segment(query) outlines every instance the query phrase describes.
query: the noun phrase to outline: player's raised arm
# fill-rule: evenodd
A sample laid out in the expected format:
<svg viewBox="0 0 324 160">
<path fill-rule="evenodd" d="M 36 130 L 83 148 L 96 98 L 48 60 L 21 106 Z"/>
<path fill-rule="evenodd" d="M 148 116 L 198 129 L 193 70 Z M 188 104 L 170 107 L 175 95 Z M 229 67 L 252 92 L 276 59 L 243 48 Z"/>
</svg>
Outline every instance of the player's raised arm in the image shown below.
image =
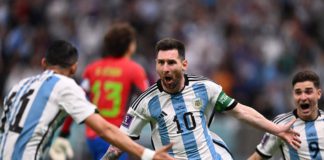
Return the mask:
<svg viewBox="0 0 324 160">
<path fill-rule="evenodd" d="M 257 128 L 261 129 L 270 133 L 278 136 L 284 140 L 289 144 L 297 150 L 300 146 L 299 133 L 296 132 L 290 128 L 291 126 L 295 121 L 296 120 L 293 120 L 285 125 L 277 125 L 267 119 L 262 115 L 258 112 L 252 108 L 239 103 L 237 103 L 237 104 L 233 109 L 228 112 L 235 117 L 248 123 Z"/>
<path fill-rule="evenodd" d="M 167 154 L 167 150 L 169 150 L 172 146 L 172 144 L 168 145 L 160 150 L 156 151 L 156 152 L 149 149 L 145 148 L 131 140 L 130 138 L 123 133 L 115 126 L 111 124 L 106 122 L 101 116 L 97 114 L 92 114 L 94 115 L 89 116 L 85 121 L 86 124 L 98 133 L 98 135 L 115 146 L 116 146 L 122 150 L 132 154 L 142 159 L 149 160 L 153 159 L 156 160 L 173 160 L 173 158 Z"/>
</svg>

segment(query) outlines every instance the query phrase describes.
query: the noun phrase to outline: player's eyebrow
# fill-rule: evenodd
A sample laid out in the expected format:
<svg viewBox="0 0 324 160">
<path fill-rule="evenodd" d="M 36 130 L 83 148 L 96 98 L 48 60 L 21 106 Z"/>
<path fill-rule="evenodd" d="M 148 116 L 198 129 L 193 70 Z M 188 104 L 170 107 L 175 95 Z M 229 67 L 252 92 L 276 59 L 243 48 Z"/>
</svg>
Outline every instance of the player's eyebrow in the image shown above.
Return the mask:
<svg viewBox="0 0 324 160">
<path fill-rule="evenodd" d="M 294 88 L 294 92 L 301 92 L 306 91 L 304 92 L 312 91 L 314 89 L 311 87 L 307 87 L 309 88 L 305 88 L 304 90 L 299 88 L 295 89 Z"/>
<path fill-rule="evenodd" d="M 177 61 L 174 59 L 156 59 L 157 62 L 164 62 L 173 63 Z"/>
</svg>

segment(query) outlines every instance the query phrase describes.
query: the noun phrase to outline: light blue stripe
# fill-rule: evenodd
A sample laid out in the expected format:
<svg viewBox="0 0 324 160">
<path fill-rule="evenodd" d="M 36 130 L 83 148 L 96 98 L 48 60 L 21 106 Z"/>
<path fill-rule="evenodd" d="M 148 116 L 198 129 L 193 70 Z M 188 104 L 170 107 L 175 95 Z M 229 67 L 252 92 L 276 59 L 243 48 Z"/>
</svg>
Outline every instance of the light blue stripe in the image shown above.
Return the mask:
<svg viewBox="0 0 324 160">
<path fill-rule="evenodd" d="M 166 123 L 163 116 L 162 115 L 161 107 L 158 96 L 155 96 L 150 100 L 148 104 L 148 108 L 150 112 L 151 116 L 152 117 L 157 120 L 159 128 L 159 132 L 161 139 L 162 145 L 165 145 L 170 144 L 170 140 L 168 130 L 166 124 Z M 172 148 L 167 152 L 171 155 L 174 155 Z"/>
<path fill-rule="evenodd" d="M 307 140 L 309 148 L 311 159 L 317 160 L 321 160 L 322 158 L 321 159 L 321 154 L 319 150 L 318 141 L 318 137 L 317 132 L 315 126 L 315 122 L 313 121 L 311 122 L 306 122 L 305 127 Z M 311 150 L 315 150 L 314 149 L 313 147 L 317 147 L 318 150 L 316 152 Z M 315 145 L 310 145 L 312 143 Z"/>
<path fill-rule="evenodd" d="M 289 145 L 288 144 L 289 154 L 290 159 L 295 160 L 299 160 L 299 157 L 297 152 L 294 148 Z M 293 129 L 295 127 L 292 126 L 291 128 Z"/>
<path fill-rule="evenodd" d="M 209 135 L 206 120 L 204 114 L 205 110 L 207 106 L 208 100 L 208 96 L 207 91 L 205 87 L 205 85 L 201 84 L 195 84 L 192 86 L 196 97 L 200 98 L 202 100 L 203 106 L 201 109 L 200 113 L 200 117 L 202 122 L 202 126 L 204 130 L 204 134 L 206 141 L 207 139 L 207 144 L 210 151 L 210 153 L 213 157 L 214 160 L 219 160 L 221 159 L 221 155 L 218 153 L 217 152 L 214 146 L 211 136 Z"/>
<path fill-rule="evenodd" d="M 289 154 L 290 159 L 295 160 L 299 160 L 299 157 L 297 152 L 294 148 L 289 145 L 288 144 Z"/>
<path fill-rule="evenodd" d="M 193 131 L 187 129 L 185 125 L 184 118 L 184 113 L 187 113 L 187 109 L 181 93 L 175 95 L 171 95 L 171 99 L 173 107 L 175 112 L 181 128 L 183 131 L 181 134 L 183 142 L 188 159 L 192 160 L 193 159 L 201 159 L 196 142 L 195 135 L 194 137 Z"/>
<path fill-rule="evenodd" d="M 24 125 L 21 133 L 17 140 L 14 152 L 13 153 L 13 159 L 15 160 L 22 159 L 22 156 L 25 149 L 26 145 L 30 139 L 33 134 L 36 127 L 39 122 L 40 116 L 41 118 L 44 109 L 52 91 L 56 83 L 58 82 L 59 78 L 53 76 L 44 82 L 38 92 L 32 105 Z"/>
</svg>

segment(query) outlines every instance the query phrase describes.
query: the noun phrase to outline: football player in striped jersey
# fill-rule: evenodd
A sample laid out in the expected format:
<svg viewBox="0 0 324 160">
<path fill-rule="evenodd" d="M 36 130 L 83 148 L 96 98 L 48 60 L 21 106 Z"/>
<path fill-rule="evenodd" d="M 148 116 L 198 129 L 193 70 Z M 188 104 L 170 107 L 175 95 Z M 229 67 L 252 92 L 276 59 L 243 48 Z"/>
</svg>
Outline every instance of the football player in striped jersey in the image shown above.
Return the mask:
<svg viewBox="0 0 324 160">
<path fill-rule="evenodd" d="M 124 150 L 143 159 L 174 159 L 165 152 L 173 145 L 169 145 L 160 150 L 155 152 L 145 148 L 132 141 L 129 137 L 124 134 L 114 125 L 108 122 L 96 112 L 96 106 L 92 104 L 87 100 L 84 92 L 71 77 L 76 72 L 78 55 L 76 48 L 66 41 L 58 40 L 53 42 L 49 48 L 45 56 L 42 60 L 42 64 L 46 70 L 42 73 L 25 79 L 16 84 L 5 99 L 4 104 L 4 110 L 1 116 L 0 127 L 0 160 L 44 159 L 45 152 L 48 151 L 55 130 L 63 123 L 63 119 L 69 114 L 78 123 L 84 123 L 90 127 L 99 135 L 108 142 L 118 146 Z"/>
<path fill-rule="evenodd" d="M 137 98 L 129 109 L 122 125 L 120 129 L 134 139 L 138 139 L 142 128 L 149 122 L 152 130 L 152 140 L 154 148 L 160 148 L 164 145 L 172 142 L 175 144 L 169 152 L 175 159 L 184 159 L 182 160 L 193 159 L 213 160 L 223 159 L 228 160 L 233 158 L 226 145 L 221 138 L 211 132 L 208 128 L 213 116 L 214 110 L 219 112 L 226 111 L 235 117 L 248 123 L 258 128 L 269 132 L 279 136 L 285 140 L 294 147 L 299 148 L 298 134 L 289 128 L 294 121 L 284 125 L 278 125 L 268 120 L 252 108 L 239 103 L 234 99 L 226 95 L 222 90 L 221 86 L 203 77 L 199 76 L 189 75 L 185 73 L 188 66 L 188 62 L 185 58 L 185 49 L 184 44 L 180 41 L 169 37 L 158 42 L 156 46 L 156 70 L 160 78 L 157 82 Z M 105 155 L 104 159 L 113 159 L 117 156 L 115 147 L 110 147 Z"/>
<path fill-rule="evenodd" d="M 294 130 L 300 133 L 300 139 L 302 142 L 300 148 L 297 150 L 291 147 L 285 142 L 281 138 L 267 132 L 263 137 L 261 143 L 257 146 L 256 150 L 253 154 L 249 159 L 252 160 L 268 159 L 272 157 L 277 150 L 280 149 L 284 159 L 290 159 L 297 160 L 301 159 L 306 160 L 314 159 L 319 160 L 324 159 L 324 112 L 318 108 L 318 102 L 322 94 L 320 87 L 320 82 L 319 77 L 314 71 L 306 70 L 296 73 L 292 80 L 292 93 L 296 109 L 290 112 L 278 115 L 273 121 L 274 123 L 283 125 L 288 123 L 292 119 L 297 118 L 296 122 L 291 126 Z"/>
</svg>

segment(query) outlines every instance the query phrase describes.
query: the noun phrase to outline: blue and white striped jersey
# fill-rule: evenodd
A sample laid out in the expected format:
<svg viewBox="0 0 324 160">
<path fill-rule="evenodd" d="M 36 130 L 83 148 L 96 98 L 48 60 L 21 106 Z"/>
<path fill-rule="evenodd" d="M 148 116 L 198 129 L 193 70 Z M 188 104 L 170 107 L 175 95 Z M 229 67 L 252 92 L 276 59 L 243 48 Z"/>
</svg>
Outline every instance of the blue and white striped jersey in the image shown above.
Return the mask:
<svg viewBox="0 0 324 160">
<path fill-rule="evenodd" d="M 87 101 L 83 90 L 78 86 L 74 80 L 65 76 L 53 73 L 55 72 L 48 70 L 40 74 L 23 80 L 14 86 L 4 101 L 4 110 L 1 116 L 0 129 L 0 160 L 41 159 L 49 145 L 54 132 L 62 123 L 67 114 L 70 114 L 75 121 L 79 123 L 83 122 L 86 118 L 95 112 L 96 107 Z"/>
<path fill-rule="evenodd" d="M 271 158 L 275 152 L 280 148 L 282 152 L 284 159 L 301 160 L 308 160 L 312 159 L 316 160 L 320 160 L 324 159 L 324 115 L 323 117 L 324 112 L 321 110 L 319 110 L 319 115 L 316 120 L 312 121 L 304 121 L 297 117 L 296 110 L 279 115 L 274 119 L 274 123 L 279 124 L 285 124 L 291 121 L 296 116 L 297 120 L 293 125 L 293 129 L 299 133 L 300 133 L 301 147 L 297 150 L 294 149 L 282 140 L 276 136 L 268 133 L 265 134 L 261 142 L 257 147 L 257 152 L 262 156 L 266 158 Z"/>
<path fill-rule="evenodd" d="M 202 77 L 192 76 L 185 75 L 185 87 L 181 92 L 174 94 L 166 93 L 163 89 L 160 80 L 156 83 L 136 99 L 128 111 L 121 128 L 125 133 L 134 138 L 138 138 L 142 129 L 147 123 L 151 123 L 153 147 L 159 148 L 172 142 L 174 143 L 173 147 L 168 153 L 177 159 L 198 159 L 207 160 L 232 159 L 228 149 L 222 139 L 211 132 L 208 128 L 214 114 L 214 110 L 221 111 L 231 109 L 236 105 L 235 100 L 229 97 L 223 92 L 221 87 L 215 83 Z"/>
</svg>

